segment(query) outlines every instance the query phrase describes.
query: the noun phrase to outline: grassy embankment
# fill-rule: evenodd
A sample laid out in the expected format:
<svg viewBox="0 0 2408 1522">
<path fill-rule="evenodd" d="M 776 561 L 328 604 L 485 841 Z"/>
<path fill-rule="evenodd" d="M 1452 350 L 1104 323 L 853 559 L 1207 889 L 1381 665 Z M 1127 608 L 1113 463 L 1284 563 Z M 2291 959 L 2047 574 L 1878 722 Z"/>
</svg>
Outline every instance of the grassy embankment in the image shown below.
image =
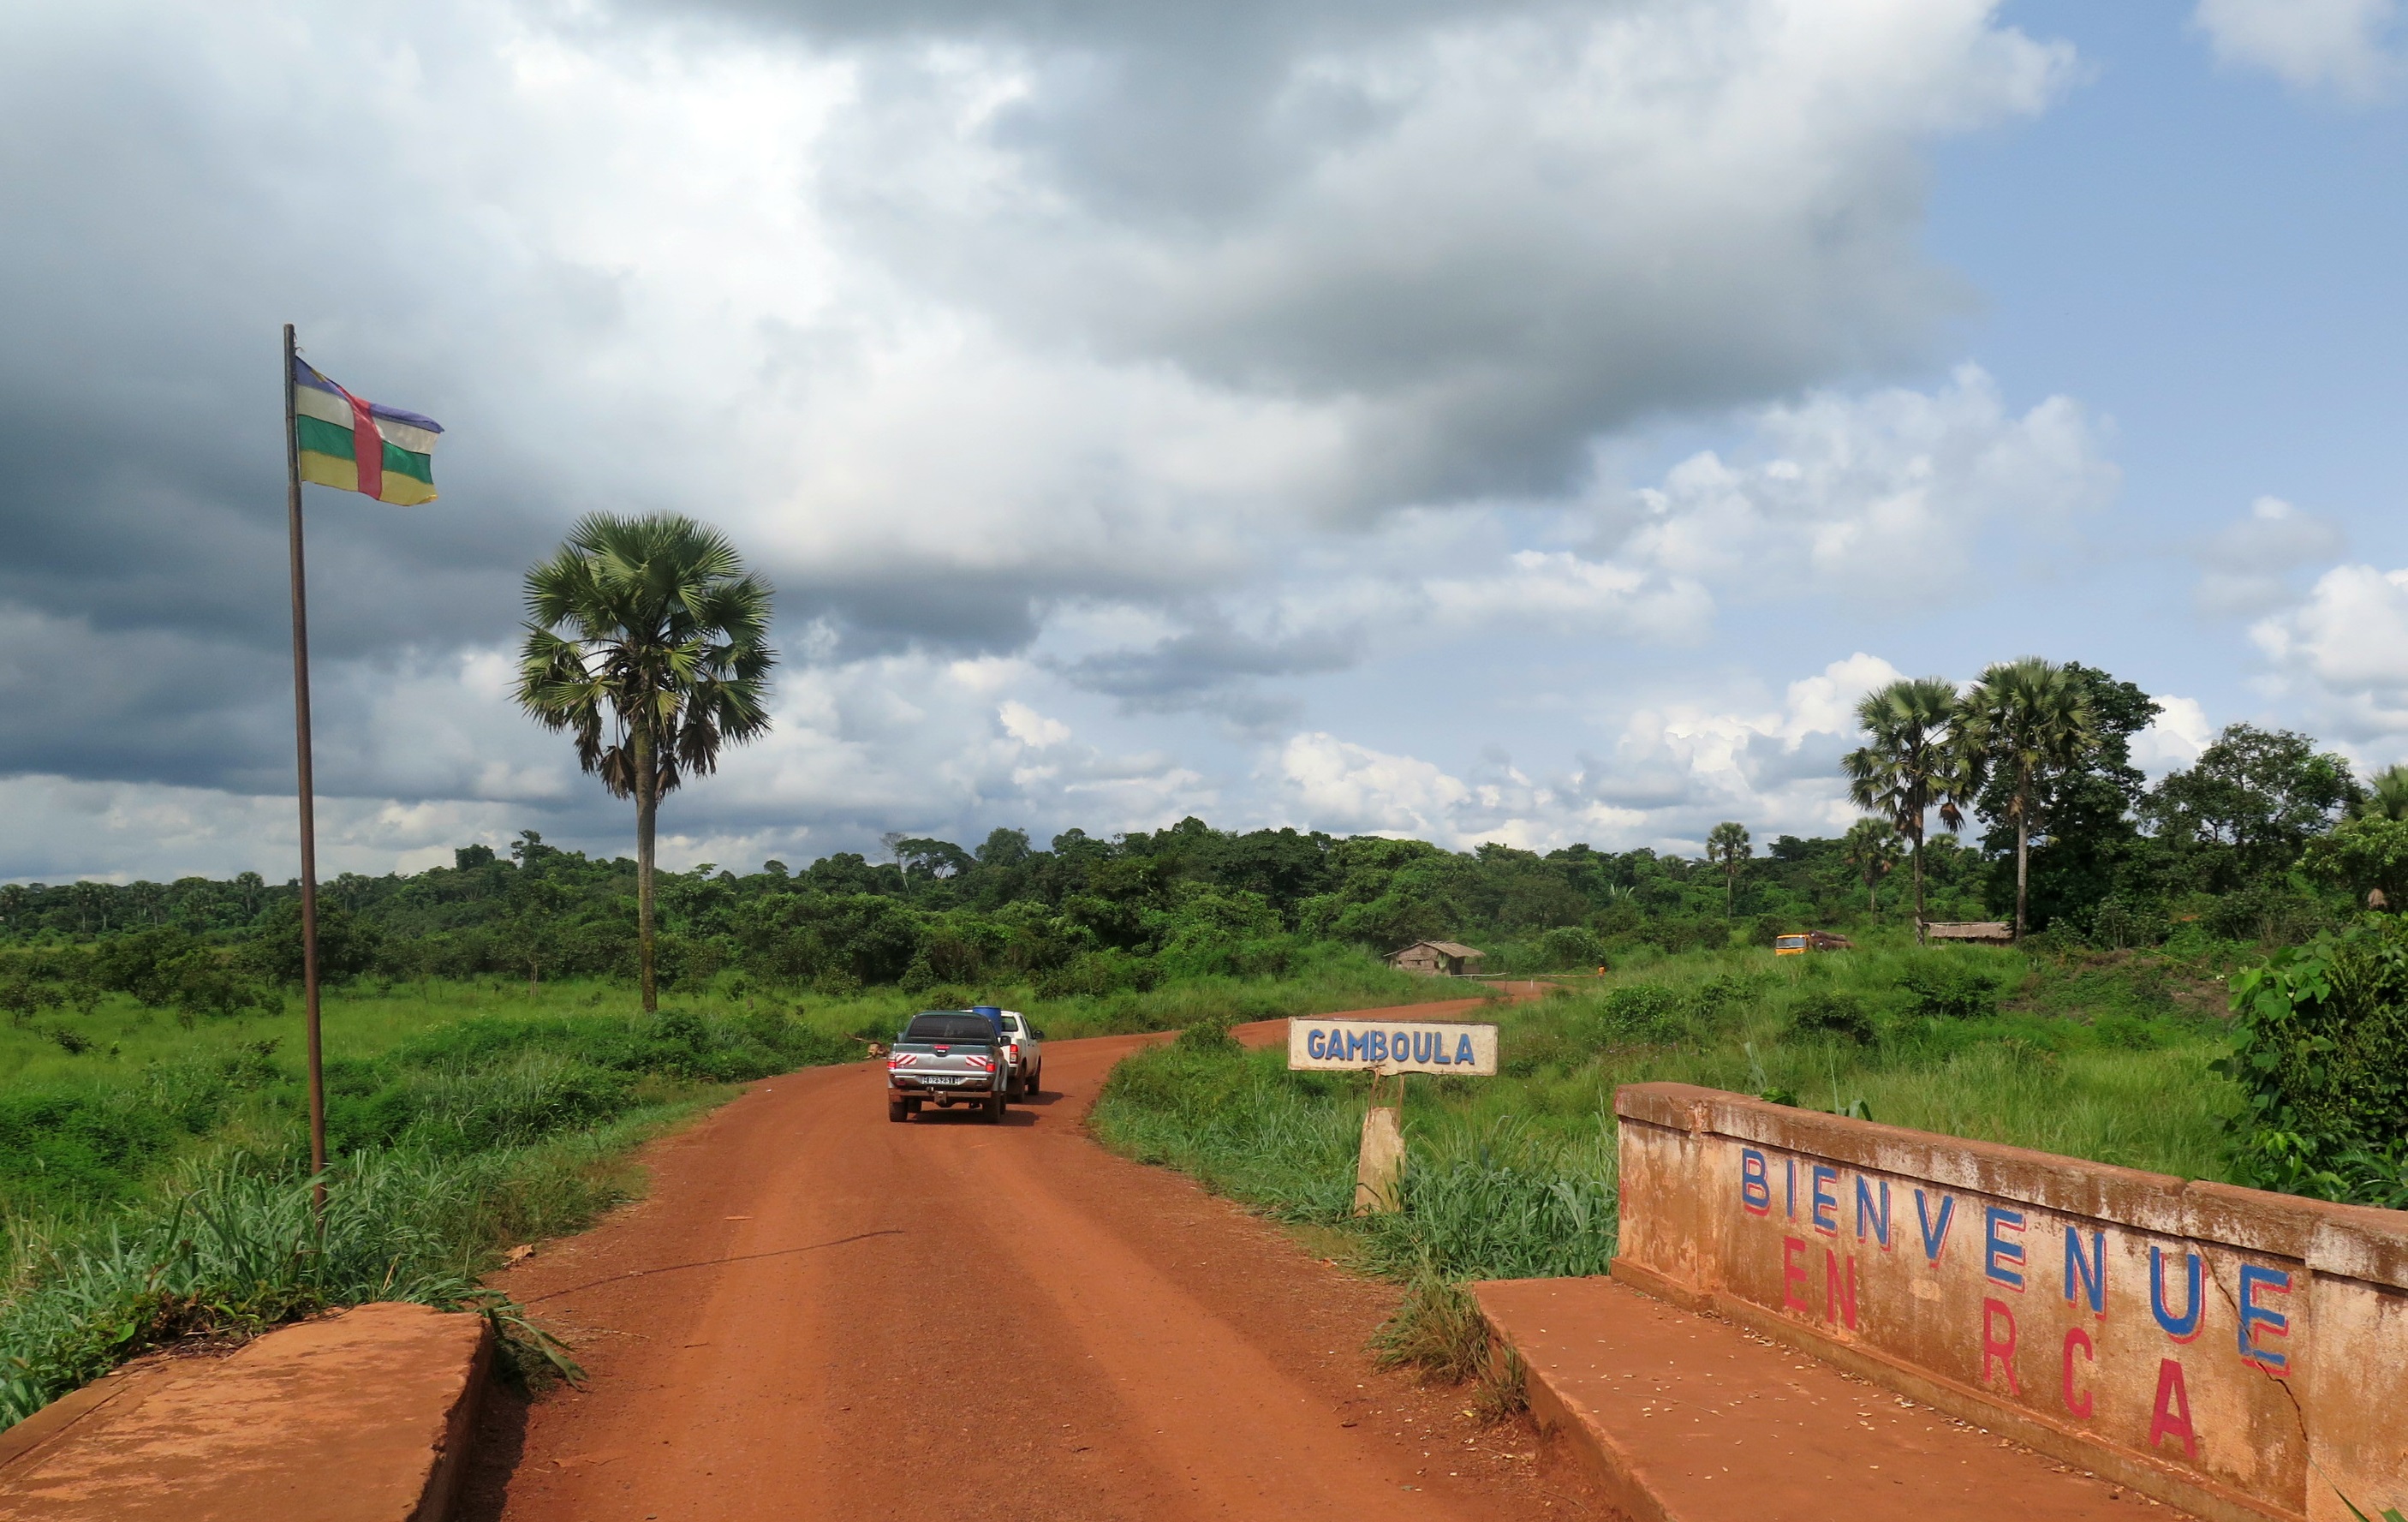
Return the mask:
<svg viewBox="0 0 2408 1522">
<path fill-rule="evenodd" d="M 1215 1190 L 1312 1231 L 1368 1271 L 1412 1284 L 1405 1310 L 1383 1336 L 1385 1354 L 1458 1376 L 1480 1371 L 1485 1347 L 1453 1285 L 1465 1279 L 1601 1273 L 1614 1252 L 1617 1162 L 1611 1097 L 1619 1084 L 1670 1080 L 1784 1098 L 1815 1109 L 1870 1113 L 1884 1122 L 2193 1177 L 2227 1176 L 2225 1121 L 2239 1098 L 2207 1066 L 2226 1050 L 2220 976 L 2240 948 L 2181 960 L 2143 953 L 2056 958 L 1992 949 L 1926 950 L 1886 942 L 1850 953 L 1779 960 L 1762 950 L 1696 953 L 1633 963 L 1541 1001 L 1496 1010 L 1503 1032 L 1498 1078 L 1412 1078 L 1405 1110 L 1409 1159 L 1398 1213 L 1350 1217 L 1355 1153 L 1369 1084 L 1362 1074 L 1290 1073 L 1281 1051 L 1244 1053 L 1200 1027 L 1178 1043 L 1123 1062 L 1108 1083 L 1093 1122 L 1106 1142 L 1140 1159 L 1183 1170 Z"/>
<path fill-rule="evenodd" d="M 337 989 L 325 999 L 331 1172 L 324 1225 L 310 1217 L 298 1015 L 256 1013 L 183 1025 L 120 997 L 93 1010 L 0 1028 L 0 1426 L 148 1347 L 186 1335 L 238 1335 L 325 1307 L 386 1297 L 493 1310 L 523 1361 L 545 1357 L 541 1337 L 477 1284 L 506 1245 L 575 1229 L 641 1187 L 626 1155 L 637 1142 L 731 1096 L 742 1080 L 863 1055 L 862 1039 L 888 1036 L 920 1001 L 887 990 L 841 1000 L 803 999 L 734 980 L 666 998 L 660 1015 L 644 1018 L 623 985 L 435 983 Z M 1443 994 L 1358 955 L 1336 955 L 1281 982 L 1197 981 L 1144 993 L 1039 1002 L 1012 988 L 995 991 L 1059 1038 L 1357 1007 Z"/>
</svg>

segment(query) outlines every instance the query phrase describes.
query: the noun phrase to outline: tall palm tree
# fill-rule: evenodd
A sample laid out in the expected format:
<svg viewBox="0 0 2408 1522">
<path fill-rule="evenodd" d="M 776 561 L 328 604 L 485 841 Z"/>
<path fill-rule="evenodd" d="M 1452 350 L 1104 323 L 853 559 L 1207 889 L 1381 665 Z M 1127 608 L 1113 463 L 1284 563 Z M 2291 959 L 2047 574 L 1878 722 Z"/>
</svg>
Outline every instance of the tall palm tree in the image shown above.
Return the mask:
<svg viewBox="0 0 2408 1522">
<path fill-rule="evenodd" d="M 2408 764 L 2391 766 L 2374 777 L 2364 797 L 2351 806 L 2351 815 L 2358 818 L 2379 818 L 2396 821 L 2408 820 Z"/>
<path fill-rule="evenodd" d="M 1854 823 L 1842 840 L 1842 862 L 1856 871 L 1868 888 L 1869 912 L 1878 912 L 1878 884 L 1897 866 L 1900 855 L 1899 835 L 1893 821 L 1885 817 L 1866 817 Z"/>
<path fill-rule="evenodd" d="M 1960 707 L 1955 686 L 1943 678 L 1902 679 L 1866 696 L 1856 713 L 1870 743 L 1843 756 L 1842 765 L 1855 806 L 1888 817 L 1910 842 L 1915 926 L 1921 940 L 1925 920 L 1923 859 L 1926 818 L 1935 809 L 1952 831 L 1962 824 L 1961 805 L 1977 791 L 1978 778 L 1968 771 L 1966 758 L 1952 739 Z"/>
<path fill-rule="evenodd" d="M 1741 863 L 1753 855 L 1750 833 L 1737 822 L 1723 822 L 1713 827 L 1706 840 L 1707 858 L 1720 867 L 1726 878 L 1727 897 L 1727 919 L 1735 912 L 1735 889 Z"/>
<path fill-rule="evenodd" d="M 530 568 L 523 582 L 528 616 L 516 698 L 545 727 L 573 735 L 580 765 L 615 796 L 636 801 L 641 998 L 646 1012 L 658 1007 L 654 964 L 654 835 L 658 800 L 688 777 L 714 771 L 723 744 L 745 742 L 767 731 L 767 673 L 777 658 L 766 641 L 772 589 L 747 571 L 738 553 L 720 532 L 682 516 L 664 513 L 628 519 L 597 512 L 580 520 L 554 556 Z"/>
<path fill-rule="evenodd" d="M 2014 822 L 2016 840 L 2016 895 L 2014 936 L 2019 940 L 2028 924 L 2029 843 L 2041 785 L 2050 774 L 2071 768 L 2096 739 L 2095 722 L 2084 689 L 2065 668 L 2035 656 L 1988 666 L 1967 697 L 1958 729 L 1960 746 L 1975 774 L 1996 771 L 2009 787 L 2008 817 Z"/>
</svg>

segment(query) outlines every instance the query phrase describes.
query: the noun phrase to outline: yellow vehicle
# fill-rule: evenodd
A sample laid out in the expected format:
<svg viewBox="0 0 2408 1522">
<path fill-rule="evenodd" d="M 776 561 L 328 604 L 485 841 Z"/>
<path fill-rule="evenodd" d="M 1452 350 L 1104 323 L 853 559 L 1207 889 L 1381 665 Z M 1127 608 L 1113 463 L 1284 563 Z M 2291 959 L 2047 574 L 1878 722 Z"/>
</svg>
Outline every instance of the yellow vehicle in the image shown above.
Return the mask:
<svg viewBox="0 0 2408 1522">
<path fill-rule="evenodd" d="M 1845 937 L 1819 931 L 1776 936 L 1773 946 L 1775 955 L 1800 955 L 1812 951 L 1819 952 L 1851 949 L 1852 943 Z"/>
</svg>

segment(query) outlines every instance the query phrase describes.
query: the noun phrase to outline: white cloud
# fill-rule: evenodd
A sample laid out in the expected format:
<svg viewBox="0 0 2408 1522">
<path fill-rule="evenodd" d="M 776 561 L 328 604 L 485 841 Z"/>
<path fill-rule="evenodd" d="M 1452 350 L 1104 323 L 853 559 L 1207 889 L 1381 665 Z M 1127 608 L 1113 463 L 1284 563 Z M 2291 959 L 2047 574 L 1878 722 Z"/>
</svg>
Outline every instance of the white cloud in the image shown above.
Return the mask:
<svg viewBox="0 0 2408 1522">
<path fill-rule="evenodd" d="M 1837 772 L 1837 756 L 1856 737 L 1855 704 L 1865 693 L 1899 676 L 1885 659 L 1859 653 L 1790 683 L 1780 701 L 1760 707 L 1718 707 L 1692 701 L 1641 709 L 1623 717 L 1613 753 L 1554 775 L 1535 777 L 1494 755 L 1469 778 L 1415 756 L 1385 753 L 1318 731 L 1293 735 L 1280 750 L 1277 766 L 1296 822 L 1314 828 L 1410 834 L 1460 848 L 1489 840 L 1542 851 L 1582 840 L 1610 850 L 1652 846 L 1696 851 L 1713 822 L 1738 818 L 1764 840 L 1782 832 L 1831 833 L 1855 817 Z"/>
<path fill-rule="evenodd" d="M 2306 565 L 2329 561 L 2343 551 L 2345 537 L 2333 522 L 2304 513 L 2284 499 L 2263 495 L 2253 501 L 2247 516 L 2208 537 L 2194 552 L 2202 567 L 2196 597 L 2202 610 L 2212 614 L 2246 616 L 2266 613 L 2298 599 L 2293 573 Z"/>
<path fill-rule="evenodd" d="M 2130 754 L 2132 764 L 2153 779 L 2190 766 L 2214 739 L 2215 731 L 2199 700 L 2183 696 L 2157 696 L 2161 710 L 2149 725 L 2131 737 Z"/>
<path fill-rule="evenodd" d="M 148 783 L 85 781 L 50 775 L 25 775 L 5 780 L 12 807 L 0 819 L 0 854 L 8 879 L 61 882 L 79 879 L 170 881 L 183 875 L 226 876 L 253 869 L 274 883 L 288 881 L 297 872 L 297 814 L 294 798 Z M 480 840 L 499 847 L 525 822 L 523 814 L 503 805 L 458 801 L 411 802 L 397 799 L 321 798 L 316 817 L 321 874 L 327 880 L 345 870 L 375 874 L 450 864 L 453 846 Z"/>
<path fill-rule="evenodd" d="M 2342 565 L 2323 573 L 2299 605 L 2254 624 L 2250 637 L 2270 662 L 2278 680 L 2314 713 L 2352 739 L 2408 733 L 2408 568 L 2386 572 L 2366 565 Z"/>
<path fill-rule="evenodd" d="M 1275 682 L 1502 631 L 1690 641 L 1710 633 L 1718 595 L 1794 565 L 1833 596 L 1885 596 L 1910 557 L 1935 580 L 2002 515 L 2067 516 L 2107 489 L 2087 420 L 2062 397 L 2014 417 L 1976 371 L 1932 394 L 1810 389 L 1928 361 L 1970 293 L 1923 250 L 1924 147 L 2046 107 L 2072 55 L 2001 22 L 1996 0 L 1645 0 L 1585 9 L 1509 0 L 1164 7 L 992 5 L 955 25 L 924 7 L 796 3 L 757 28 L 646 8 L 372 1 L 337 9 L 127 0 L 100 7 L 16 7 L 0 18 L 0 194 L 10 208 L 0 309 L 0 451 L 22 485 L 0 503 L 19 553 L 0 567 L 0 696 L 44 722 L 0 730 L 0 771 L 96 779 L 130 810 L 188 808 L 156 859 L 189 866 L 188 837 L 249 862 L 286 775 L 278 459 L 245 385 L 286 314 L 333 374 L 446 421 L 440 504 L 410 514 L 322 513 L 314 540 L 323 783 L 398 860 L 439 848 L 422 818 L 617 849 L 622 811 L 507 699 L 517 571 L 577 511 L 678 507 L 722 524 L 781 588 L 777 731 L 670 804 L 670 860 L 834 850 L 898 826 L 977 833 L 998 819 L 1116 828 L 1268 808 L 1191 731 L 1111 726 L 1111 703 L 1226 715 L 1258 735 L 1327 730 Z M 1300 781 L 1368 819 L 1424 818 L 1533 840 L 1656 817 L 1601 795 L 1602 772 L 1551 782 L 1342 751 L 1300 757 Z M 1649 505 L 1563 503 L 1601 438 L 1736 409 L 1752 440 L 1675 472 Z M 0 826 L 0 871 L 53 870 L 71 837 Z M 366 239 L 335 204 L 409 208 Z M 126 415 L 154 423 L 105 447 L 77 429 Z"/>
<path fill-rule="evenodd" d="M 1032 748 L 1042 749 L 1061 744 L 1071 737 L 1071 732 L 1067 725 L 1040 714 L 1024 703 L 1014 700 L 1004 703 L 998 712 L 999 721 L 1007 733 Z"/>
<path fill-rule="evenodd" d="M 1970 364 L 1936 393 L 1897 389 L 1855 395 L 1828 393 L 1755 414 L 1750 439 L 1733 459 L 1704 452 L 1673 467 L 1661 485 L 1637 493 L 1637 519 L 1620 553 L 1711 584 L 1797 585 L 1834 596 L 1897 605 L 1957 601 L 1984 577 L 1995 529 L 2010 526 L 2016 536 L 2006 558 L 2108 504 L 2121 477 L 2100 451 L 2098 431 L 2078 402 L 2053 395 L 2017 418 L 2007 410 L 1992 379 Z"/>
<path fill-rule="evenodd" d="M 1316 827 L 1338 832 L 1390 833 L 1427 838 L 1452 836 L 1451 815 L 1473 797 L 1469 786 L 1434 765 L 1412 757 L 1384 754 L 1318 731 L 1293 737 L 1280 754 L 1280 772 L 1292 797 Z"/>
<path fill-rule="evenodd" d="M 2298 90 L 2328 89 L 2344 99 L 2362 101 L 2380 95 L 2401 77 L 2402 58 L 2391 46 L 2403 15 L 2400 0 L 2200 0 L 2193 22 L 2206 33 L 2218 58 L 2227 64 L 2264 68 Z"/>
</svg>

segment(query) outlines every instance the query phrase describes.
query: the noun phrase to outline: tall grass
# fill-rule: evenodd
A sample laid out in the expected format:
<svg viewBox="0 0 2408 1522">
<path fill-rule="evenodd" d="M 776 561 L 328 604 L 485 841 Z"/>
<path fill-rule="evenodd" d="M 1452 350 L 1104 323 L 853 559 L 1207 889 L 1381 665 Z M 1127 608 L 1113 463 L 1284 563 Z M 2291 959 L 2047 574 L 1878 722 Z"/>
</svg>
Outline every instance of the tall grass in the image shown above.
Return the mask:
<svg viewBox="0 0 2408 1522">
<path fill-rule="evenodd" d="M 136 1353 L 180 1337 L 240 1335 L 333 1306 L 393 1299 L 487 1313 L 518 1357 L 558 1359 L 557 1350 L 504 1299 L 477 1283 L 496 1239 L 529 1227 L 572 1225 L 620 1194 L 568 1154 L 545 1158 L 504 1154 L 447 1159 L 414 1151 L 357 1153 L 333 1169 L 323 1215 L 315 1213 L 307 1170 L 239 1153 L 182 1166 L 170 1188 L 85 1230 L 45 1233 L 21 1221 L 12 1247 L 10 1293 L 0 1310 L 0 1427 L 16 1421 Z"/>
<path fill-rule="evenodd" d="M 1401 1275 L 1422 1267 L 1453 1278 L 1547 1276 L 1603 1272 L 1614 1242 L 1615 1165 L 1611 1141 L 1599 1130 L 1585 1138 L 1545 1135 L 1507 1118 L 1482 1124 L 1417 1107 L 1411 1128 L 1399 1212 L 1360 1218 L 1352 1216 L 1355 1163 L 1367 1087 L 1355 1075 L 1288 1072 L 1283 1052 L 1221 1053 L 1172 1046 L 1139 1055 L 1120 1064 L 1108 1080 L 1091 1121 L 1105 1142 L 1141 1160 L 1174 1167 L 1278 1218 L 1342 1228 L 1357 1233 L 1359 1253 L 1374 1271 Z"/>
<path fill-rule="evenodd" d="M 1045 1001 L 1014 988 L 800 997 L 730 975 L 642 1016 L 627 990 L 597 983 L 362 982 L 330 994 L 326 1005 L 330 1140 L 340 1159 L 328 1177 L 330 1209 L 322 1226 L 309 1219 L 304 1093 L 291 1017 L 253 1012 L 186 1025 L 120 999 L 84 1018 L 88 1050 L 75 1055 L 36 1028 L 0 1027 L 0 1418 L 5 1425 L 146 1347 L 194 1335 L 239 1336 L 323 1308 L 386 1297 L 486 1309 L 529 1359 L 545 1344 L 476 1283 L 504 1245 L 576 1228 L 639 1185 L 624 1155 L 638 1138 L 728 1094 L 733 1082 L 855 1057 L 928 1002 L 991 997 L 1027 1011 L 1054 1036 L 1182 1027 L 1453 994 L 1350 952 L 1322 957 L 1283 979 L 1203 978 L 1140 993 Z"/>
<path fill-rule="evenodd" d="M 1128 1058 L 1109 1078 L 1092 1120 L 1104 1142 L 1139 1159 L 1177 1168 L 1272 1216 L 1344 1231 L 1362 1267 L 1414 1286 L 1382 1345 L 1436 1367 L 1487 1356 L 1462 1344 L 1460 1302 L 1447 1287 L 1465 1279 L 1602 1273 L 1615 1249 L 1617 1160 L 1612 1096 L 1626 1082 L 1683 1081 L 1931 1130 L 2191 1177 L 2229 1177 L 2228 1121 L 2240 1097 L 2209 1065 L 2226 1050 L 2214 969 L 2133 956 L 2056 959 L 1997 952 L 1877 944 L 1857 953 L 1777 960 L 1765 952 L 1732 951 L 1655 958 L 1537 1003 L 1503 1008 L 1500 1077 L 1411 1079 L 1400 1210 L 1361 1218 L 1351 1215 L 1357 1142 L 1369 1087 L 1363 1075 L 1287 1071 L 1280 1051 L 1243 1054 L 1186 1041 Z"/>
</svg>

